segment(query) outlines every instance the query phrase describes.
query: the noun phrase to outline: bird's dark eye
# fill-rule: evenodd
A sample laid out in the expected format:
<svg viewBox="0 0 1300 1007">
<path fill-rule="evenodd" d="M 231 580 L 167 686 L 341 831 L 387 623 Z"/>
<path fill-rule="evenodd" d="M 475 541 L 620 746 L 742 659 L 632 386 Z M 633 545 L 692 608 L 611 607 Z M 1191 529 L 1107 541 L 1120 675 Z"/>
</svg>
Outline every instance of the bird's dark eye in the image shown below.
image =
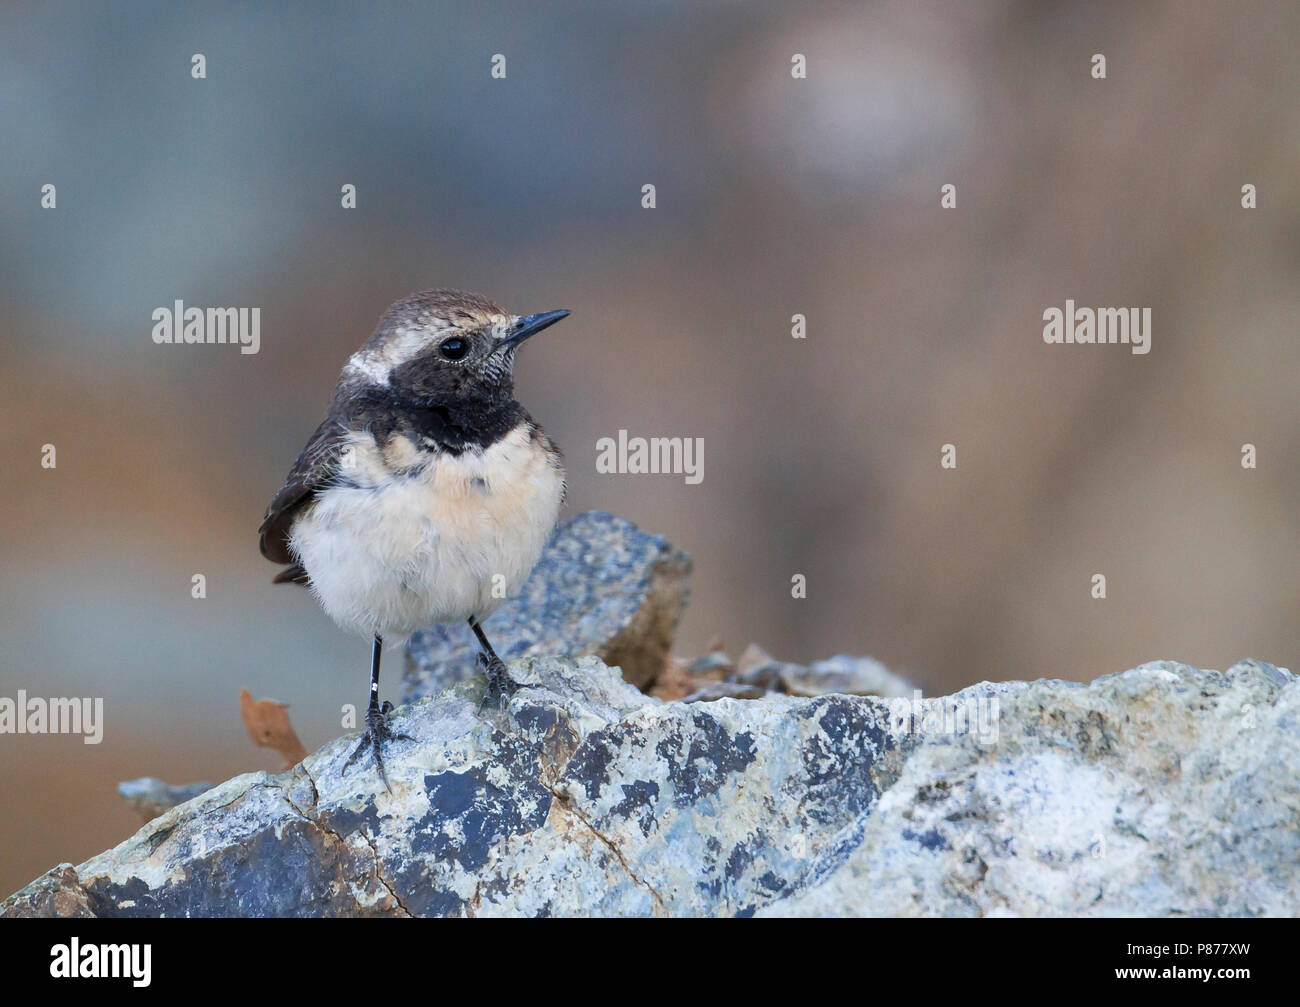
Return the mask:
<svg viewBox="0 0 1300 1007">
<path fill-rule="evenodd" d="M 469 345 L 468 341 L 459 337 L 452 337 L 445 340 L 440 344 L 439 351 L 444 358 L 454 361 L 462 359 L 469 352 Z"/>
</svg>

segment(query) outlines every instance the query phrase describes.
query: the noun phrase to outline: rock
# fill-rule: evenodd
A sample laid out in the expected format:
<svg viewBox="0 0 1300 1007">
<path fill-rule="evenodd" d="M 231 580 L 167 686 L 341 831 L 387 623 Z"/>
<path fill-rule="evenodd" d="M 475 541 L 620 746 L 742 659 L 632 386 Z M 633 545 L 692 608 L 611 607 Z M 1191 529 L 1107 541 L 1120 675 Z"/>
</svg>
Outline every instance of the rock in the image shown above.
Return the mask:
<svg viewBox="0 0 1300 1007">
<path fill-rule="evenodd" d="M 1300 759 L 1294 742 L 1300 730 L 1300 685 L 1290 673 L 1262 662 L 1242 661 L 1223 674 L 1163 660 L 1083 686 L 1061 682 L 981 684 L 957 696 L 1001 703 L 999 741 L 989 749 L 965 734 L 934 744 L 929 734 L 912 752 L 898 779 L 864 819 L 849 855 L 831 854 L 813 872 L 819 880 L 790 898 L 763 908 L 768 915 L 1293 916 L 1300 912 Z"/>
<path fill-rule="evenodd" d="M 761 698 L 767 694 L 766 690 L 758 686 L 735 682 L 724 681 L 713 684 L 698 690 L 682 698 L 682 703 L 709 702 L 724 698 L 741 699 L 748 700 Z"/>
<path fill-rule="evenodd" d="M 872 658 L 840 655 L 805 666 L 776 660 L 756 643 L 751 643 L 734 664 L 724 651 L 711 652 L 690 661 L 673 660 L 651 693 L 660 698 L 696 702 L 722 698 L 755 699 L 774 692 L 806 697 L 833 694 L 864 695 L 905 698 L 912 696 L 916 688 Z"/>
<path fill-rule="evenodd" d="M 119 793 L 126 803 L 141 816 L 142 820 L 147 823 L 171 808 L 187 801 L 212 788 L 212 783 L 203 782 L 171 786 L 156 778 L 146 777 L 117 784 Z"/>
<path fill-rule="evenodd" d="M 738 672 L 734 677 L 735 681 L 739 684 L 756 687 L 762 695 L 769 692 L 786 692 L 782 675 L 783 665 L 779 662 L 774 661 L 769 663 L 751 667 L 742 672 Z"/>
<path fill-rule="evenodd" d="M 341 772 L 354 739 L 337 738 L 287 773 L 242 775 L 166 812 L 119 846 L 75 868 L 62 865 L 0 904 L 0 915 L 614 916 L 689 915 L 1297 915 L 1300 907 L 1300 685 L 1288 671 L 1245 661 L 1222 673 L 1162 661 L 1083 684 L 1046 680 L 977 685 L 950 697 L 918 701 L 842 695 L 666 704 L 642 694 L 592 656 L 577 661 L 532 657 L 510 669 L 523 686 L 502 709 L 474 713 L 482 683 L 465 684 L 393 712 L 393 728 L 413 736 L 388 748 L 389 795 L 366 762 Z"/>
<path fill-rule="evenodd" d="M 687 599 L 691 558 L 659 536 L 646 534 L 625 519 L 593 510 L 562 521 L 524 587 L 483 624 L 496 651 L 507 662 L 526 656 L 599 656 L 607 665 L 620 667 L 626 680 L 643 689 L 655 680 L 668 658 L 676 626 Z M 477 662 L 478 644 L 467 624 L 435 627 L 414 635 L 409 644 L 403 695 L 407 701 L 435 693 L 455 683 L 482 674 Z"/>
<path fill-rule="evenodd" d="M 757 643 L 751 642 L 742 653 L 735 665 L 735 672 L 738 678 L 742 678 L 758 667 L 776 664 L 776 660 Z"/>
<path fill-rule="evenodd" d="M 93 918 L 97 915 L 91 898 L 85 889 L 81 887 L 77 873 L 70 863 L 61 863 L 11 898 L 0 904 L 0 917 L 27 918 Z"/>
<path fill-rule="evenodd" d="M 745 684 L 757 686 L 766 691 L 787 692 L 783 675 L 788 668 L 795 673 L 807 671 L 796 665 L 789 665 L 776 659 L 756 643 L 751 643 L 741 655 L 736 664 L 733 680 Z"/>
<path fill-rule="evenodd" d="M 663 701 L 679 700 L 697 690 L 697 681 L 689 673 L 684 662 L 679 659 L 670 657 L 663 670 L 656 679 L 648 694 Z"/>
<path fill-rule="evenodd" d="M 792 695 L 809 697 L 830 694 L 871 695 L 889 698 L 910 698 L 915 688 L 902 678 L 891 672 L 880 662 L 868 657 L 854 657 L 847 655 L 838 655 L 828 659 L 815 662 L 806 668 L 791 664 L 781 664 L 777 670 L 784 691 Z"/>
<path fill-rule="evenodd" d="M 711 651 L 692 660 L 687 663 L 687 670 L 690 675 L 710 678 L 714 680 L 721 680 L 733 672 L 733 663 L 728 655 L 723 651 Z"/>
</svg>

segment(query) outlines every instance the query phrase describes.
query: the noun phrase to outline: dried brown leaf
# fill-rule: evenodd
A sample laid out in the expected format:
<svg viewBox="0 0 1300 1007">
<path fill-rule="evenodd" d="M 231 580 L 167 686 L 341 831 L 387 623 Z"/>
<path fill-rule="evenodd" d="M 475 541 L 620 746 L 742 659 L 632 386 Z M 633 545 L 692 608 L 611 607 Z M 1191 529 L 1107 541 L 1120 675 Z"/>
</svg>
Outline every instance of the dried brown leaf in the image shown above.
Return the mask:
<svg viewBox="0 0 1300 1007">
<path fill-rule="evenodd" d="M 272 748 L 284 756 L 287 761 L 284 769 L 290 768 L 306 757 L 307 752 L 297 736 L 290 721 L 287 705 L 272 699 L 254 700 L 247 688 L 240 691 L 240 714 L 249 737 L 256 746 Z"/>
</svg>

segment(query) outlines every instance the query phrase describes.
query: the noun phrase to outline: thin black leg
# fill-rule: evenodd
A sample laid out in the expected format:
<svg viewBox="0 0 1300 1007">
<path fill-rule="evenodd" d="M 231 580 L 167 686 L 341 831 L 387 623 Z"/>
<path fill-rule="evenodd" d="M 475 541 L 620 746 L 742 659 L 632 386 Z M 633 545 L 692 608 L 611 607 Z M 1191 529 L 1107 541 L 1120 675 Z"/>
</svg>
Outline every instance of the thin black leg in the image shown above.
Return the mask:
<svg viewBox="0 0 1300 1007">
<path fill-rule="evenodd" d="M 495 652 L 477 619 L 471 616 L 468 621 L 480 644 L 482 651 L 478 657 L 486 672 L 488 687 L 479 705 L 480 712 L 489 696 L 496 695 L 503 704 L 505 698 L 517 688 L 517 684 L 510 678 L 504 663 Z"/>
<path fill-rule="evenodd" d="M 468 621 L 480 644 L 484 651 L 488 656 L 490 660 L 500 662 L 500 659 L 488 640 L 477 619 L 471 616 Z"/>
<path fill-rule="evenodd" d="M 382 637 L 376 633 L 373 642 L 370 696 L 366 719 L 367 730 L 343 767 L 345 771 L 368 749 L 373 755 L 378 772 L 387 790 L 392 793 L 382 756 L 383 742 L 390 740 L 413 740 L 409 735 L 393 733 L 388 727 L 386 717 L 393 707 L 387 700 L 381 704 L 378 697 L 380 667 L 382 652 Z"/>
<path fill-rule="evenodd" d="M 379 676 L 382 652 L 382 637 L 377 634 L 373 637 L 371 680 L 369 708 L 374 709 L 379 706 L 378 694 L 379 684 Z"/>
</svg>

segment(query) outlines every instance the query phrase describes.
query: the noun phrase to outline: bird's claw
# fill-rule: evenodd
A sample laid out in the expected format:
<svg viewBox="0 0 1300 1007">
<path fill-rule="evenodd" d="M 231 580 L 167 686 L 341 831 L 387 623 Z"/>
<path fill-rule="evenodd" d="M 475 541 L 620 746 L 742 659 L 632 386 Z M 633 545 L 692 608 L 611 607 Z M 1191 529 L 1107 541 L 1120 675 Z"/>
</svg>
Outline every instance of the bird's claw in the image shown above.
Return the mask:
<svg viewBox="0 0 1300 1007">
<path fill-rule="evenodd" d="M 370 706 L 367 711 L 366 719 L 367 729 L 343 766 L 344 773 L 368 749 L 373 755 L 377 769 L 386 789 L 391 793 L 392 789 L 388 780 L 382 756 L 382 747 L 385 742 L 396 740 L 414 740 L 410 735 L 393 732 L 387 725 L 387 715 L 393 708 L 393 704 L 385 700 L 381 706 Z"/>
<path fill-rule="evenodd" d="M 510 676 L 504 663 L 497 657 L 490 658 L 481 651 L 478 655 L 478 662 L 485 672 L 487 679 L 487 687 L 479 704 L 477 712 L 481 712 L 489 697 L 494 695 L 498 697 L 500 704 L 504 705 L 507 698 L 516 691 L 519 686 Z"/>
</svg>

